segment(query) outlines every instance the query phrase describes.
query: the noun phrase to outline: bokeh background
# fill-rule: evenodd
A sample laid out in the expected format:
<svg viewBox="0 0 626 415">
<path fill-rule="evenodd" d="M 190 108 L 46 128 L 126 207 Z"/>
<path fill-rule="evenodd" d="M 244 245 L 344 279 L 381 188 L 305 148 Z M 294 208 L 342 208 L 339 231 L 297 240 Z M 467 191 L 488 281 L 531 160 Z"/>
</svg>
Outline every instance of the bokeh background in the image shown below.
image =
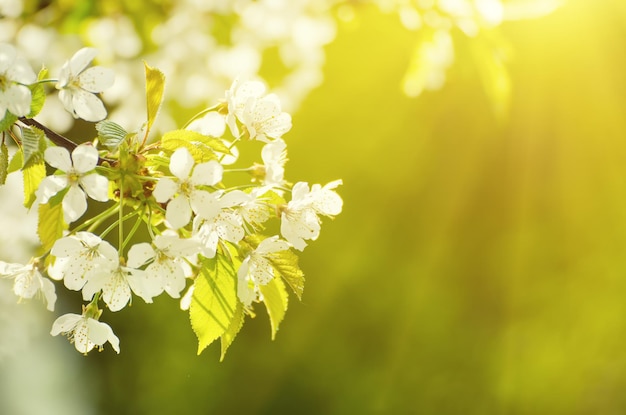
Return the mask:
<svg viewBox="0 0 626 415">
<path fill-rule="evenodd" d="M 506 41 L 510 94 L 499 102 L 486 86 L 484 64 L 474 46 L 476 38 L 457 36 L 455 60 L 441 88 L 409 98 L 401 87 L 418 34 L 401 26 L 398 16 L 367 4 L 355 4 L 353 18 L 337 20 L 335 39 L 324 47 L 323 81 L 305 97 L 293 115 L 293 130 L 285 136 L 289 146 L 288 178 L 323 183 L 342 177 L 343 214 L 325 222 L 319 240 L 306 249 L 299 261 L 308 278 L 302 303 L 293 300 L 275 341 L 271 341 L 269 324 L 263 310 L 246 324 L 221 364 L 217 343 L 196 357 L 196 339 L 177 301 L 161 296 L 150 306 L 136 300 L 130 308 L 106 316 L 121 341 L 121 354 L 106 351 L 81 357 L 61 338 L 31 340 L 60 348 L 53 360 L 33 366 L 16 364 L 40 355 L 25 347 L 1 362 L 0 413 L 29 414 L 25 400 L 44 399 L 48 413 L 74 413 L 120 414 L 626 414 L 626 210 L 626 4 L 621 0 L 570 0 L 553 12 L 540 18 L 502 23 L 497 34 Z M 55 317 L 43 313 L 44 331 Z M 263 68 L 270 81 L 279 70 Z M 22 376 L 6 379 L 9 368 Z M 67 369 L 58 369 L 57 360 L 62 358 Z M 191 110 L 180 109 L 180 118 Z"/>
</svg>

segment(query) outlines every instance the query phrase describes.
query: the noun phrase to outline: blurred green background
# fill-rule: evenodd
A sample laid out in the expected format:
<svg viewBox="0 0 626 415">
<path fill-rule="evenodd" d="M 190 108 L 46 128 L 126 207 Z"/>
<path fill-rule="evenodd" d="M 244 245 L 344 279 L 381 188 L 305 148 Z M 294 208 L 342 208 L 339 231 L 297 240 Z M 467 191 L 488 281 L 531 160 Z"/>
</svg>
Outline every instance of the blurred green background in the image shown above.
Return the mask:
<svg viewBox="0 0 626 415">
<path fill-rule="evenodd" d="M 340 24 L 336 40 L 326 48 L 325 80 L 294 114 L 292 131 L 285 137 L 289 145 L 288 179 L 324 183 L 341 177 L 345 211 L 334 221 L 325 220 L 320 238 L 300 256 L 307 280 L 302 304 L 293 298 L 276 340 L 271 342 L 269 323 L 261 306 L 256 319 L 248 321 L 221 364 L 217 343 L 196 357 L 197 344 L 186 314 L 178 310 L 178 301 L 160 296 L 152 306 L 138 302 L 118 313 L 107 313 L 107 320 L 121 340 L 122 353 L 106 352 L 77 357 L 101 414 L 189 414 L 626 414 L 626 201 L 626 6 L 623 0 L 571 0 L 548 17 L 504 24 L 500 30 L 511 46 L 510 72 L 513 90 L 507 113 L 496 113 L 479 75 L 480 62 L 471 60 L 471 41 L 458 42 L 457 59 L 442 90 L 407 99 L 399 89 L 416 35 L 402 28 L 397 17 L 379 13 L 373 6 L 358 7 L 355 21 Z"/>
</svg>

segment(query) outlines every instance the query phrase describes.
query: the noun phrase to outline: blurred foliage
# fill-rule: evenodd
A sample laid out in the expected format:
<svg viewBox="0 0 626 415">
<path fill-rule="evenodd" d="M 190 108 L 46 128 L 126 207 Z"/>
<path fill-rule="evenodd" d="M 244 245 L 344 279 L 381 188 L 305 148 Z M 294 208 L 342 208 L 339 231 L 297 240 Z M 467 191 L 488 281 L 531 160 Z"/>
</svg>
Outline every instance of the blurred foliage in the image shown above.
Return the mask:
<svg viewBox="0 0 626 415">
<path fill-rule="evenodd" d="M 323 183 L 339 177 L 343 179 L 344 214 L 324 228 L 319 240 L 300 257 L 308 281 L 301 304 L 294 299 L 274 342 L 263 311 L 241 332 L 222 363 L 217 343 L 196 357 L 196 341 L 186 314 L 178 310 L 178 301 L 161 296 L 151 306 L 135 300 L 132 309 L 110 314 L 109 322 L 122 341 L 120 356 L 108 352 L 75 358 L 86 367 L 100 413 L 137 414 L 199 413 L 297 414 L 617 414 L 626 413 L 626 301 L 626 88 L 626 6 L 622 0 L 571 0 L 554 14 L 535 20 L 508 23 L 500 28 L 511 47 L 509 105 L 504 117 L 496 114 L 477 65 L 463 58 L 475 54 L 470 41 L 461 44 L 444 89 L 408 99 L 399 89 L 416 39 L 398 24 L 398 19 L 367 6 L 356 8 L 356 20 L 341 23 L 336 41 L 328 46 L 324 84 L 309 96 L 293 119 L 294 128 L 288 135 L 290 176 Z"/>
</svg>

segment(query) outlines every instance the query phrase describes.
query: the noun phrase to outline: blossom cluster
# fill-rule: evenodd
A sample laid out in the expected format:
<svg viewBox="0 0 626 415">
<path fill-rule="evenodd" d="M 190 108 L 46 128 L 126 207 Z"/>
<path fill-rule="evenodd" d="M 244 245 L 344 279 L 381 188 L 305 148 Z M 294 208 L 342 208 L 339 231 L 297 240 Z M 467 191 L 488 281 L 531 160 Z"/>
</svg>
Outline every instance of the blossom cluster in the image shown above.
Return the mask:
<svg viewBox="0 0 626 415">
<path fill-rule="evenodd" d="M 84 303 L 81 314 L 63 314 L 53 324 L 51 335 L 66 334 L 79 352 L 85 354 L 107 342 L 119 353 L 119 340 L 109 325 L 99 320 L 105 308 L 114 313 L 126 308 L 137 296 L 147 303 L 163 293 L 181 300 L 181 308 L 189 309 L 192 326 L 200 341 L 199 351 L 216 338 L 222 338 L 222 356 L 256 302 L 266 304 L 274 333 L 287 307 L 286 283 L 300 298 L 304 279 L 295 254 L 319 237 L 322 217 L 332 218 L 341 212 L 343 201 L 336 191 L 341 179 L 325 185 L 286 181 L 287 144 L 282 137 L 292 129 L 292 117 L 282 109 L 281 100 L 260 81 L 235 80 L 219 103 L 199 113 L 183 128 L 149 136 L 163 98 L 164 74 L 146 65 L 146 121 L 132 132 L 105 118 L 108 113 L 98 94 L 113 84 L 115 75 L 110 69 L 90 65 L 97 51 L 83 47 L 63 65 L 57 79 L 47 78 L 46 68 L 37 76 L 12 44 L 0 44 L 0 91 L 2 148 L 11 138 L 19 148 L 11 160 L 3 156 L 1 176 L 20 170 L 26 183 L 35 184 L 25 189 L 25 206 L 38 208 L 41 250 L 26 265 L 0 261 L 0 277 L 13 279 L 13 292 L 22 299 L 44 296 L 48 310 L 54 310 L 58 286 L 80 293 Z M 66 110 L 74 117 L 97 123 L 98 138 L 78 145 L 34 120 L 52 88 L 45 87 L 53 84 Z M 241 152 L 260 150 L 259 161 L 238 167 Z M 216 297 L 233 305 L 224 311 Z"/>
</svg>

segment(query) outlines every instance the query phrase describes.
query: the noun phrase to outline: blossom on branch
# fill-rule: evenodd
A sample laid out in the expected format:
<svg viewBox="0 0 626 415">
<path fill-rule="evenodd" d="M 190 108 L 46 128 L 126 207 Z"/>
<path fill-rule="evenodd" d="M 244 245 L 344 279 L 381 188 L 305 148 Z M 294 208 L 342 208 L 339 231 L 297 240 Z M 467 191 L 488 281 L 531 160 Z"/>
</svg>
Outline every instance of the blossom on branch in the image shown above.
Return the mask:
<svg viewBox="0 0 626 415">
<path fill-rule="evenodd" d="M 113 85 L 115 76 L 113 70 L 98 66 L 87 69 L 87 67 L 95 57 L 97 53 L 96 49 L 90 48 L 82 48 L 68 61 L 62 67 L 56 87 L 59 91 L 59 97 L 66 110 L 76 118 L 80 118 L 84 120 L 94 122 L 102 120 L 106 117 L 107 112 L 101 100 L 96 94 L 101 92 Z"/>
<path fill-rule="evenodd" d="M 242 262 L 238 270 L 238 277 L 237 294 L 240 301 L 246 306 L 250 306 L 252 302 L 257 300 L 261 297 L 259 287 L 268 284 L 274 277 L 274 268 L 270 260 L 271 256 L 275 253 L 289 249 L 290 245 L 286 242 L 278 239 L 278 236 L 273 236 L 260 242 L 256 249 L 250 252 Z"/>
<path fill-rule="evenodd" d="M 108 341 L 116 352 L 119 354 L 119 339 L 113 332 L 109 325 L 90 317 L 85 312 L 81 315 L 70 313 L 64 315 L 57 318 L 53 324 L 50 334 L 55 336 L 61 333 L 67 335 L 71 342 L 73 342 L 77 351 L 86 355 L 90 351 L 97 345 L 100 351 L 103 349 L 103 344 Z"/>
<path fill-rule="evenodd" d="M 342 180 L 336 180 L 324 186 L 317 184 L 313 185 L 309 191 L 309 184 L 305 182 L 299 182 L 294 185 L 292 191 L 292 199 L 287 205 L 282 207 L 281 218 L 281 233 L 284 238 L 297 249 L 301 251 L 306 247 L 305 240 L 317 240 L 320 230 L 320 220 L 318 215 L 322 215 L 331 217 L 340 213 L 342 209 L 343 203 L 342 199 L 334 190 L 338 185 L 342 184 Z"/>
<path fill-rule="evenodd" d="M 85 193 L 91 198 L 98 201 L 105 202 L 109 200 L 108 193 L 108 179 L 96 173 L 95 169 L 99 157 L 96 148 L 87 144 L 81 144 L 72 151 L 71 158 L 69 151 L 62 147 L 50 147 L 45 150 L 44 159 L 49 165 L 64 173 L 47 177 L 43 179 L 37 191 L 37 197 L 42 205 L 47 203 L 51 197 L 67 188 L 67 192 L 63 197 L 62 203 L 65 221 L 69 223 L 74 222 L 84 214 L 87 208 L 87 203 Z"/>
<path fill-rule="evenodd" d="M 33 259 L 29 264 L 25 265 L 12 263 L 7 263 L 0 260 L 0 277 L 14 279 L 13 292 L 20 298 L 32 299 L 37 293 L 41 292 L 46 300 L 48 310 L 53 312 L 55 303 L 57 298 L 54 285 L 50 280 L 42 276 L 38 268 L 37 261 Z"/>
<path fill-rule="evenodd" d="M 242 123 L 250 139 L 255 139 L 269 143 L 270 139 L 278 139 L 292 128 L 291 115 L 282 111 L 280 101 L 277 95 L 273 94 L 265 95 L 266 89 L 263 83 L 256 81 L 249 81 L 240 84 L 236 79 L 226 94 L 228 109 L 227 123 L 232 133 L 236 137 L 241 136 L 236 119 Z"/>
<path fill-rule="evenodd" d="M 162 178 L 158 181 L 153 193 L 156 201 L 160 203 L 168 202 L 166 210 L 166 218 L 170 225 L 175 229 L 181 228 L 189 223 L 193 211 L 197 215 L 203 218 L 211 218 L 219 212 L 219 205 L 215 195 L 205 190 L 201 190 L 198 186 L 214 186 L 222 180 L 223 168 L 218 162 L 214 160 L 194 166 L 195 162 L 189 151 L 182 146 L 174 152 L 171 157 L 169 167 L 176 179 Z"/>
<path fill-rule="evenodd" d="M 56 257 L 54 264 L 49 267 L 48 274 L 53 278 L 57 280 L 63 280 L 64 284 L 68 289 L 77 291 L 82 289 L 94 271 L 100 268 L 111 268 L 117 263 L 118 257 L 118 252 L 110 243 L 91 233 L 87 232 L 77 232 L 76 234 L 58 239 L 53 246 L 51 250 L 51 254 Z M 85 298 L 86 302 L 92 298 Z"/>
<path fill-rule="evenodd" d="M 172 298 L 180 298 L 180 292 L 185 288 L 186 282 L 186 278 L 184 265 L 184 258 L 198 253 L 200 248 L 199 244 L 196 240 L 188 239 L 182 239 L 177 235 L 163 234 L 155 237 L 153 241 L 154 249 L 149 243 L 140 243 L 132 246 L 129 252 L 129 257 L 137 258 L 134 263 L 129 263 L 132 267 L 137 267 L 141 266 L 145 263 L 152 261 L 145 269 L 145 273 L 151 278 L 157 278 L 160 282 L 161 290 L 167 292 Z"/>
</svg>

